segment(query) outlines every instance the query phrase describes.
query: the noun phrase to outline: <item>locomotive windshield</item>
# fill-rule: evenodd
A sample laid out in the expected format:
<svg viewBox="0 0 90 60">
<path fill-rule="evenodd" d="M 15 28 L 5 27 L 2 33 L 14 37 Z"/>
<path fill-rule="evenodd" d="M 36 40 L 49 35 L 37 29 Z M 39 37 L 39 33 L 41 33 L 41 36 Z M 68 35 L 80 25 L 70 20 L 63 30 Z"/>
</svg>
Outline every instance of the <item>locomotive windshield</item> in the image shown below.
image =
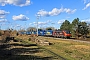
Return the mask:
<svg viewBox="0 0 90 60">
<path fill-rule="evenodd" d="M 71 34 L 71 32 L 70 31 L 66 31 L 67 34 Z"/>
</svg>

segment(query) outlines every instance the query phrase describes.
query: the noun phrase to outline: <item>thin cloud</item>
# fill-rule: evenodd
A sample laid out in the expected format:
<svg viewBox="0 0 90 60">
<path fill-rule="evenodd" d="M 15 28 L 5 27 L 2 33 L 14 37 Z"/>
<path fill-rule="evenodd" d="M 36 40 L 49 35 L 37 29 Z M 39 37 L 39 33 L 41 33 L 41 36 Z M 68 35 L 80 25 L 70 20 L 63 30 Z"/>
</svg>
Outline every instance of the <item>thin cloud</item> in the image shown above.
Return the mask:
<svg viewBox="0 0 90 60">
<path fill-rule="evenodd" d="M 69 14 L 71 14 L 75 13 L 77 9 L 72 9 L 74 10 L 67 8 L 60 7 L 62 8 L 59 9 L 55 8 L 50 11 L 46 11 L 43 9 L 39 10 L 36 15 L 39 16 L 37 15 L 42 16 L 47 16 L 45 17 L 50 16 L 55 16 L 65 12 Z"/>
<path fill-rule="evenodd" d="M 21 25 L 16 25 L 16 27 L 21 27 Z"/>
<path fill-rule="evenodd" d="M 60 20 L 56 23 L 61 24 L 65 21 L 65 19 L 61 19 L 63 20 Z"/>
<path fill-rule="evenodd" d="M 81 10 L 85 10 L 90 7 L 90 3 L 86 4 L 86 6 Z"/>
<path fill-rule="evenodd" d="M 84 1 L 84 5 L 87 1 L 87 0 L 82 0 Z"/>
<path fill-rule="evenodd" d="M 83 0 L 84 4 L 88 3 L 89 1 L 90 3 L 90 0 Z"/>
<path fill-rule="evenodd" d="M 38 22 L 38 25 L 43 25 L 47 24 L 47 22 Z M 32 24 L 37 25 L 37 22 L 33 22 Z"/>
<path fill-rule="evenodd" d="M 38 13 L 37 11 L 37 16 L 40 16 L 38 15 L 43 16 L 49 16 L 49 13 L 46 11 L 42 9 L 41 10 L 40 9 Z"/>
<path fill-rule="evenodd" d="M 4 10 L 0 10 L 0 18 L 3 19 L 7 16 L 6 15 L 10 13 L 11 12 L 8 12 Z"/>
<path fill-rule="evenodd" d="M 30 19 L 29 18 L 22 14 L 21 14 L 17 16 L 15 15 L 11 18 L 14 20 L 26 21 Z"/>
<path fill-rule="evenodd" d="M 0 23 L 3 22 L 7 22 L 7 19 L 0 19 Z"/>
<path fill-rule="evenodd" d="M 72 13 L 76 12 L 77 9 L 72 10 L 67 8 L 65 8 L 64 11 L 69 14 L 74 14 Z"/>
<path fill-rule="evenodd" d="M 32 25 L 32 23 L 29 23 L 29 25 Z"/>
<path fill-rule="evenodd" d="M 29 0 L 0 0 L 0 5 L 3 6 L 7 5 L 8 4 L 18 6 L 22 7 L 23 6 L 27 6 L 31 4 L 31 1 Z"/>
<path fill-rule="evenodd" d="M 51 20 L 47 20 L 47 23 L 51 23 L 53 21 Z"/>
<path fill-rule="evenodd" d="M 57 9 L 58 8 L 54 8 L 53 10 L 49 12 L 49 15 L 52 16 L 58 15 L 63 12 L 63 8 Z"/>
<path fill-rule="evenodd" d="M 48 20 L 44 22 L 38 22 L 38 25 L 45 25 L 51 23 L 52 20 Z M 37 25 L 37 22 L 32 22 L 34 23 L 30 23 L 29 25 Z"/>
<path fill-rule="evenodd" d="M 81 22 L 85 22 L 89 24 L 90 24 L 90 19 L 85 19 L 87 20 L 81 20 Z"/>
</svg>

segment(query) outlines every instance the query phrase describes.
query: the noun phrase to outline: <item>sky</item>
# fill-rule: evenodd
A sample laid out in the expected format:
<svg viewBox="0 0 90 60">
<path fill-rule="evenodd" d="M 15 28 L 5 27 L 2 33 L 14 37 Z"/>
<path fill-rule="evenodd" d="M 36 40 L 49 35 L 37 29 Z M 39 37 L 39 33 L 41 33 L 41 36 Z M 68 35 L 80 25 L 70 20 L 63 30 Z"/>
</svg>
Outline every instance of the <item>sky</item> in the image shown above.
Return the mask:
<svg viewBox="0 0 90 60">
<path fill-rule="evenodd" d="M 81 22 L 82 21 L 87 22 L 89 25 L 90 23 L 90 0 L 0 0 L 0 29 L 4 30 L 9 28 L 16 29 L 27 29 L 29 27 L 36 27 L 38 21 L 38 28 L 54 27 L 57 29 L 59 29 L 61 24 L 66 20 L 70 21 L 71 23 L 75 18 L 79 18 Z"/>
</svg>

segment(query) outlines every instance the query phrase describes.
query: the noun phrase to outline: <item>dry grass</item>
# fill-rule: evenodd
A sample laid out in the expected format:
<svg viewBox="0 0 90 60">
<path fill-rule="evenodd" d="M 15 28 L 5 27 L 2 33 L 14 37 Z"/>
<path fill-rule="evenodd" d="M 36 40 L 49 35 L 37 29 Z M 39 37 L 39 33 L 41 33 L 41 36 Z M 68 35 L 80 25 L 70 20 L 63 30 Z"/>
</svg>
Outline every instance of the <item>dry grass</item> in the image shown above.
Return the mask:
<svg viewBox="0 0 90 60">
<path fill-rule="evenodd" d="M 90 44 L 81 42 L 69 41 L 71 40 L 67 41 L 66 39 L 66 41 L 61 39 L 57 39 L 44 37 L 40 37 L 38 38 L 42 39 L 40 38 L 48 40 L 49 42 L 54 43 L 53 45 L 49 46 L 45 46 L 43 47 L 52 51 L 61 56 L 62 56 L 68 60 L 89 60 L 90 58 Z"/>
<path fill-rule="evenodd" d="M 49 50 L 62 57 L 66 59 L 67 60 L 89 60 L 90 58 L 90 44 L 80 42 L 70 41 L 71 40 L 67 41 L 66 39 L 66 41 L 61 39 L 57 39 L 46 37 L 33 37 L 36 38 L 43 40 L 46 40 L 50 42 L 51 44 L 52 42 L 52 45 L 46 46 L 40 46 L 42 47 Z M 21 55 L 28 55 L 29 57 L 29 55 L 44 57 L 50 57 L 54 56 L 54 55 L 43 49 L 37 46 L 30 46 L 28 47 L 20 45 L 21 46 L 11 46 L 10 49 L 14 49 L 14 48 L 23 50 L 21 49 L 23 48 L 24 49 L 24 53 L 21 53 Z M 17 43 L 18 45 L 21 44 L 26 44 L 27 42 L 27 46 L 29 44 L 35 44 L 35 43 L 28 40 L 31 36 L 32 38 L 32 36 L 21 35 L 23 36 L 17 36 L 16 38 L 22 39 L 24 42 L 21 42 Z M 32 52 L 30 51 L 31 52 L 26 51 L 29 50 L 30 48 L 31 50 L 34 49 L 34 50 L 36 49 L 39 51 L 37 52 L 32 53 L 34 54 L 29 54 Z M 53 58 L 52 60 L 54 60 Z"/>
<path fill-rule="evenodd" d="M 81 49 L 88 49 L 86 50 L 90 49 L 90 46 L 84 45 L 71 45 L 70 48 Z"/>
</svg>

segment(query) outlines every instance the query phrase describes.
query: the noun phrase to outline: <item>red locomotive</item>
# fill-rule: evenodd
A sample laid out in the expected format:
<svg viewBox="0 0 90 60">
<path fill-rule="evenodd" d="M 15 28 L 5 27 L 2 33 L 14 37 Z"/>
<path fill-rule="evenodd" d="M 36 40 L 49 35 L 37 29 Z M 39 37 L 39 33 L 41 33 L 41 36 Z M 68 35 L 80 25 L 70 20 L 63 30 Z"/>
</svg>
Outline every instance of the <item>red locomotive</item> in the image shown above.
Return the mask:
<svg viewBox="0 0 90 60">
<path fill-rule="evenodd" d="M 56 30 L 54 31 L 53 32 L 53 36 L 56 37 L 66 38 L 70 38 L 71 36 L 71 32 L 67 30 Z"/>
</svg>

